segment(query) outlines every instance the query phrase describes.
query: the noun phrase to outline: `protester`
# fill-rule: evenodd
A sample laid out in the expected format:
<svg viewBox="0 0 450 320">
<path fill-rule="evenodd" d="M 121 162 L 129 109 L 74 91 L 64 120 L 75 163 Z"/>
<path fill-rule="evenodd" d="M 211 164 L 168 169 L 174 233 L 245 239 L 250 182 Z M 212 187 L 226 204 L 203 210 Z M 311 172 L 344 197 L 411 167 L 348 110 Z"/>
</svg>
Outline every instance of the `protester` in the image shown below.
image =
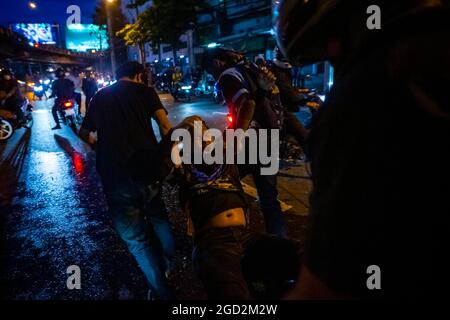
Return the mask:
<svg viewBox="0 0 450 320">
<path fill-rule="evenodd" d="M 193 263 L 195 271 L 203 284 L 209 299 L 235 299 L 240 300 L 256 298 L 255 289 L 251 287 L 251 283 L 257 283 L 264 287 L 264 296 L 268 298 L 279 298 L 286 285 L 297 278 L 300 256 L 297 243 L 271 235 L 250 231 L 247 202 L 240 181 L 239 170 L 235 164 L 194 164 L 182 163 L 175 174 L 176 180 L 180 185 L 180 195 L 182 207 L 186 209 L 192 221 L 194 232 Z M 194 143 L 199 143 L 195 138 L 191 127 L 191 145 L 194 150 Z M 203 151 L 211 142 L 207 141 L 198 146 Z M 199 132 L 204 132 L 209 128 L 204 124 Z"/>
<path fill-rule="evenodd" d="M 73 82 L 74 84 L 74 94 L 75 100 L 78 106 L 78 111 L 80 115 L 81 111 L 81 93 L 82 77 L 81 79 L 79 70 L 74 68 L 73 70 L 68 69 L 65 74 L 67 79 Z"/>
<path fill-rule="evenodd" d="M 276 129 L 281 127 L 279 110 L 273 110 L 270 99 L 275 79 L 272 74 L 267 74 L 267 78 L 261 78 L 261 74 L 255 74 L 245 62 L 243 56 L 233 51 L 218 47 L 205 51 L 202 60 L 202 67 L 216 79 L 228 106 L 234 117 L 234 129 L 241 129 L 246 130 L 250 127 L 264 129 Z M 283 214 L 278 200 L 277 181 L 277 175 L 261 175 L 260 165 L 241 166 L 242 175 L 249 173 L 253 176 L 258 193 L 259 200 L 266 224 L 266 232 L 284 237 L 287 237 L 287 229 Z M 260 80 L 267 83 L 267 89 L 259 86 Z M 254 68 L 260 69 L 254 64 Z"/>
<path fill-rule="evenodd" d="M 449 219 L 449 173 L 450 102 L 448 92 L 450 73 L 450 48 L 445 40 L 450 38 L 450 9 L 447 1 L 305 1 L 283 0 L 277 11 L 278 44 L 291 62 L 306 64 L 317 61 L 330 60 L 335 68 L 336 81 L 310 134 L 313 181 L 310 221 L 301 274 L 296 287 L 288 298 L 295 299 L 358 297 L 375 297 L 392 298 L 440 296 L 441 291 L 447 292 L 449 285 L 448 241 Z M 381 4 L 381 30 L 368 28 L 367 8 L 375 4 Z M 423 157 L 416 161 L 417 149 Z"/>
<path fill-rule="evenodd" d="M 20 91 L 19 85 L 12 71 L 8 69 L 4 69 L 0 74 L 0 91 L 4 93 L 0 96 L 0 108 L 13 112 L 21 122 L 23 119 L 24 114 L 21 108 L 24 99 Z"/>
<path fill-rule="evenodd" d="M 308 136 L 309 132 L 300 121 L 294 113 L 299 111 L 301 106 L 306 104 L 306 97 L 298 92 L 298 90 L 292 86 L 292 66 L 282 55 L 280 51 L 276 49 L 276 59 L 264 64 L 263 67 L 267 67 L 276 77 L 276 85 L 280 91 L 280 97 L 284 110 L 284 123 L 287 133 L 293 136 L 301 146 L 305 150 L 305 143 Z"/>
<path fill-rule="evenodd" d="M 74 93 L 74 83 L 70 80 L 66 78 L 65 72 L 61 67 L 55 71 L 57 79 L 53 81 L 52 86 L 52 93 L 49 98 L 56 97 L 54 104 L 52 108 L 52 115 L 55 122 L 56 126 L 52 128 L 52 130 L 61 129 L 58 114 L 61 110 L 61 106 L 63 101 L 73 99 Z M 64 117 L 61 118 L 65 121 Z"/>
<path fill-rule="evenodd" d="M 136 259 L 148 281 L 151 296 L 157 299 L 172 299 L 173 295 L 167 283 L 166 274 L 170 271 L 174 247 L 173 239 L 158 185 L 150 187 L 147 181 L 133 179 L 132 169 L 139 169 L 129 163 L 137 153 L 146 151 L 155 157 L 158 153 L 156 137 L 152 127 L 151 118 L 155 120 L 163 137 L 170 131 L 171 125 L 167 117 L 167 113 L 154 89 L 144 85 L 145 68 L 137 62 L 127 62 L 117 70 L 118 82 L 99 91 L 92 99 L 80 131 L 80 136 L 86 141 L 95 142 L 93 132 L 97 132 L 97 169 L 100 174 L 109 209 L 116 229 Z"/>
<path fill-rule="evenodd" d="M 98 87 L 94 72 L 86 72 L 86 77 L 82 80 L 82 84 L 81 89 L 84 94 L 86 98 L 85 100 L 86 112 L 87 113 L 89 106 L 90 101 L 98 90 Z"/>
</svg>

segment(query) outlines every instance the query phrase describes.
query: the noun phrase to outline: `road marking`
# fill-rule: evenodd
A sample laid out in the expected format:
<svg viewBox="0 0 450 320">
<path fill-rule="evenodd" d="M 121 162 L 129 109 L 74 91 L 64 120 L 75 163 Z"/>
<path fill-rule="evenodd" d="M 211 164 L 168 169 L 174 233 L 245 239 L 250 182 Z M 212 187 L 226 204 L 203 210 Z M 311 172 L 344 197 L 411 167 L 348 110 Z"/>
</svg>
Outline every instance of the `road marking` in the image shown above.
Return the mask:
<svg viewBox="0 0 450 320">
<path fill-rule="evenodd" d="M 243 182 L 241 182 L 244 192 L 250 196 L 256 199 L 258 197 L 256 188 L 253 187 Z M 285 212 L 293 208 L 293 206 L 291 205 L 289 205 L 284 202 L 280 200 L 279 200 L 282 212 Z"/>
</svg>

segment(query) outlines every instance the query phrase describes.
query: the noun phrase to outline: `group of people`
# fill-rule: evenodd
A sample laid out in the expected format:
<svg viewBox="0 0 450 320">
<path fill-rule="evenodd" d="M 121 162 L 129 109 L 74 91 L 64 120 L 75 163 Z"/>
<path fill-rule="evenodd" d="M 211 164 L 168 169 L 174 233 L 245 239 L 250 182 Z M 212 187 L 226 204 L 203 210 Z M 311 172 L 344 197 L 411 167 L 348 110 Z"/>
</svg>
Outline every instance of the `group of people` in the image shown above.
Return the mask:
<svg viewBox="0 0 450 320">
<path fill-rule="evenodd" d="M 77 71 L 71 72 L 62 68 L 58 68 L 55 72 L 56 79 L 52 83 L 51 89 L 52 91 L 50 98 L 56 97 L 55 102 L 52 108 L 52 113 L 56 126 L 52 128 L 52 130 L 61 129 L 58 113 L 62 112 L 62 103 L 65 101 L 74 99 L 78 106 L 79 113 L 81 113 L 82 92 L 85 97 L 85 106 L 88 107 L 90 101 L 97 91 L 98 89 L 95 73 L 91 72 L 79 72 Z"/>
<path fill-rule="evenodd" d="M 277 197 L 277 176 L 261 174 L 262 164 L 208 164 L 174 163 L 171 155 L 178 142 L 171 140 L 171 132 L 181 128 L 192 132 L 196 121 L 202 122 L 202 130 L 209 128 L 200 117 L 190 116 L 174 127 L 168 119 L 167 112 L 154 89 L 145 85 L 145 68 L 137 62 L 126 63 L 117 70 L 118 82 L 98 92 L 92 99 L 80 131 L 83 140 L 96 145 L 97 165 L 114 225 L 145 274 L 153 299 L 175 299 L 167 280 L 172 266 L 174 244 L 160 189 L 162 182 L 168 179 L 180 185 L 180 202 L 188 213 L 193 227 L 193 264 L 211 299 L 250 299 L 258 296 L 252 282 L 261 283 L 269 297 L 281 297 L 293 282 L 287 297 L 293 299 L 310 299 L 423 296 L 437 294 L 448 287 L 445 235 L 448 230 L 448 149 L 450 102 L 445 89 L 450 80 L 449 47 L 442 39 L 449 38 L 448 20 L 450 9 L 446 1 L 399 1 L 394 4 L 383 2 L 383 31 L 366 29 L 367 7 L 373 1 L 343 1 L 331 7 L 328 1 L 305 1 L 283 0 L 277 10 L 277 42 L 287 60 L 271 66 L 251 64 L 239 53 L 221 48 L 208 49 L 202 57 L 202 67 L 214 77 L 234 118 L 233 129 L 279 129 L 293 119 L 287 106 L 291 101 L 281 81 L 286 64 L 329 60 L 336 69 L 336 81 L 309 133 L 299 131 L 299 139 L 306 145 L 312 165 L 313 189 L 310 198 L 311 210 L 305 244 L 301 252 L 296 242 L 288 239 L 287 227 Z M 247 205 L 240 181 L 247 173 L 253 176 L 266 226 L 265 234 L 251 232 Z M 426 173 L 419 172 L 413 156 L 419 147 L 424 155 L 420 162 Z M 162 139 L 158 143 L 152 128 L 151 117 L 158 125 Z M 201 148 L 206 148 L 209 142 L 201 142 Z"/>
</svg>

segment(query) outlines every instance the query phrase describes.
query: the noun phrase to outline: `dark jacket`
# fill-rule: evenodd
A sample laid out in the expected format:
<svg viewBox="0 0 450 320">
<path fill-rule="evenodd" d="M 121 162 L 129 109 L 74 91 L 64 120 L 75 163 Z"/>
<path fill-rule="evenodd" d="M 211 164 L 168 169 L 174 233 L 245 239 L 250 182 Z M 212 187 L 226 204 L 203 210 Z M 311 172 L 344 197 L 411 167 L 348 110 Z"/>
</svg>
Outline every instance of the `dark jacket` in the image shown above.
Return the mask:
<svg viewBox="0 0 450 320">
<path fill-rule="evenodd" d="M 442 12 L 407 18 L 378 32 L 338 70 L 335 83 L 313 128 L 310 136 L 313 179 L 313 191 L 311 195 L 311 218 L 305 256 L 306 266 L 332 288 L 354 296 L 397 297 L 438 295 L 441 290 L 448 290 L 449 281 L 448 246 L 450 177 L 449 173 L 450 101 L 450 47 L 445 39 L 450 39 L 449 13 Z M 370 265 L 380 266 L 382 290 L 368 290 L 366 282 L 370 275 L 367 270 Z"/>
</svg>

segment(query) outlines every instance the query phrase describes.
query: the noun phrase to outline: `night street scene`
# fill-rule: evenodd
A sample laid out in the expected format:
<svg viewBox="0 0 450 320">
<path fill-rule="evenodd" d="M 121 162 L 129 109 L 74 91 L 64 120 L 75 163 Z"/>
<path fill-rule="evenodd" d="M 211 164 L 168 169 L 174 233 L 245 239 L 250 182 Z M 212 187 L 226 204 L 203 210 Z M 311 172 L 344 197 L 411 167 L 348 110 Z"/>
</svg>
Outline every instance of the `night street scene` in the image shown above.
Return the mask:
<svg viewBox="0 0 450 320">
<path fill-rule="evenodd" d="M 450 177 L 450 0 L 401 0 L 397 1 L 331 0 L 19 0 L 0 3 L 0 300 L 134 300 L 171 303 L 166 314 L 201 318 L 214 315 L 269 315 L 281 317 L 283 300 L 445 298 L 449 296 L 448 253 Z M 207 309 L 208 301 L 222 301 Z"/>
</svg>

